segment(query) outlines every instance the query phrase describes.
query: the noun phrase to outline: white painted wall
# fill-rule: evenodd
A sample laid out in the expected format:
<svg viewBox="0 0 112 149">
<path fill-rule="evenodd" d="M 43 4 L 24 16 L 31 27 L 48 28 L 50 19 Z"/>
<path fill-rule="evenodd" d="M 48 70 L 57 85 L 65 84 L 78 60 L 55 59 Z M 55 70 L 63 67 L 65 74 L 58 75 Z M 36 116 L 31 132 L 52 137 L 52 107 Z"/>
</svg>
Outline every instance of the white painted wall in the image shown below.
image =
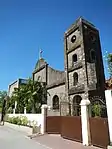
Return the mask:
<svg viewBox="0 0 112 149">
<path fill-rule="evenodd" d="M 33 125 L 33 121 L 37 122 L 37 126 L 41 126 L 40 127 L 41 134 L 44 134 L 46 131 L 46 123 L 47 111 L 48 107 L 45 103 L 43 106 L 42 104 L 41 110 L 41 114 L 8 114 L 9 117 L 15 117 L 20 116 L 18 117 L 22 116 L 26 116 L 29 121 L 32 122 L 32 127 Z M 30 125 L 31 127 L 31 124 Z"/>
<path fill-rule="evenodd" d="M 31 127 L 33 125 L 33 121 L 37 122 L 37 126 L 38 126 L 42 125 L 42 114 L 8 114 L 9 117 L 16 117 L 20 116 L 18 117 L 22 116 L 26 116 L 29 122 L 30 120 L 31 122 Z"/>
<path fill-rule="evenodd" d="M 112 90 L 107 90 L 105 91 L 106 103 L 107 107 L 108 121 L 109 128 L 110 138 L 110 143 L 112 143 Z"/>
</svg>

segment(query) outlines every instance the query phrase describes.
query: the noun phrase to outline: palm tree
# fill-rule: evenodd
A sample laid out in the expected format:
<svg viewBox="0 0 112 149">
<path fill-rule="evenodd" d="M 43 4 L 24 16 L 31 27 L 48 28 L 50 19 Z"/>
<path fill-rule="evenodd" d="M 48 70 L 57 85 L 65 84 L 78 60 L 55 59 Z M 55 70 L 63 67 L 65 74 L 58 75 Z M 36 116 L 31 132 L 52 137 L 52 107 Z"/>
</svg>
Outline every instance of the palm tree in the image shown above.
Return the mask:
<svg viewBox="0 0 112 149">
<path fill-rule="evenodd" d="M 27 93 L 28 101 L 32 107 L 32 113 L 36 113 L 40 112 L 40 109 L 41 105 L 47 103 L 46 99 L 47 95 L 47 93 L 46 84 L 39 81 L 40 77 L 38 77 L 37 81 L 35 81 L 30 78 L 28 79 L 27 88 L 28 93 L 27 91 Z"/>
<path fill-rule="evenodd" d="M 24 112 L 24 108 L 25 106 L 28 113 L 29 113 L 33 112 L 31 113 L 39 113 L 41 109 L 41 105 L 47 103 L 47 93 L 46 84 L 39 81 L 40 77 L 38 77 L 37 81 L 35 81 L 31 78 L 30 78 L 27 80 L 27 84 L 23 85 L 22 85 L 18 88 L 15 89 L 13 93 L 9 103 L 10 103 L 9 105 L 13 108 L 14 108 L 15 100 L 17 103 L 16 112 L 22 113 Z"/>
<path fill-rule="evenodd" d="M 24 105 L 25 107 L 24 102 L 24 96 L 25 98 L 24 93 L 23 86 L 19 86 L 21 87 L 15 89 L 11 98 L 14 103 L 13 103 L 15 106 L 15 100 L 17 103 L 16 111 L 20 113 L 23 113 L 24 111 Z"/>
</svg>

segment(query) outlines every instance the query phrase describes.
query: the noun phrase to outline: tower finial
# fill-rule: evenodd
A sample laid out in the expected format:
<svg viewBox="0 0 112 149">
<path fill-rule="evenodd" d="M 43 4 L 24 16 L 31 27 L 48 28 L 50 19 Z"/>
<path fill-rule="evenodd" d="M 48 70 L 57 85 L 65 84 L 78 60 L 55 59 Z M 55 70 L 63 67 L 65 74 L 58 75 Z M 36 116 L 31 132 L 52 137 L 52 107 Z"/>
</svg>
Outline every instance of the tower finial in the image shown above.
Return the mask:
<svg viewBox="0 0 112 149">
<path fill-rule="evenodd" d="M 43 53 L 42 49 L 40 49 L 39 54 L 39 59 L 43 58 L 42 57 L 42 53 Z"/>
</svg>

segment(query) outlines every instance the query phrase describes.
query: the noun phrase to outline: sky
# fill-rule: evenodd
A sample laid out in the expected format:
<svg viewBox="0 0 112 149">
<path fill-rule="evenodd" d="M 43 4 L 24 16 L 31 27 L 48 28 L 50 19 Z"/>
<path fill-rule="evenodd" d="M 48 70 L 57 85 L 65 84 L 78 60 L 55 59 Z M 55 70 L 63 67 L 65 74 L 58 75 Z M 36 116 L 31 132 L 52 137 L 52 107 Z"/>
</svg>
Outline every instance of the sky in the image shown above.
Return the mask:
<svg viewBox="0 0 112 149">
<path fill-rule="evenodd" d="M 63 41 L 64 33 L 79 16 L 83 16 L 83 17 L 91 22 L 99 29 L 100 33 L 100 37 L 102 50 L 102 54 L 105 55 L 106 51 L 112 52 L 112 45 L 111 47 L 112 39 L 112 0 L 93 0 L 95 1 L 87 0 L 9 0 L 0 0 L 0 90 L 8 90 L 8 85 L 14 81 L 19 78 L 27 78 L 31 76 L 34 69 L 37 61 L 39 57 L 39 50 L 42 49 L 43 51 L 43 56 L 49 64 L 53 68 L 61 70 L 64 70 L 64 46 Z M 108 77 L 107 69 L 107 65 L 105 65 L 105 76 Z"/>
</svg>

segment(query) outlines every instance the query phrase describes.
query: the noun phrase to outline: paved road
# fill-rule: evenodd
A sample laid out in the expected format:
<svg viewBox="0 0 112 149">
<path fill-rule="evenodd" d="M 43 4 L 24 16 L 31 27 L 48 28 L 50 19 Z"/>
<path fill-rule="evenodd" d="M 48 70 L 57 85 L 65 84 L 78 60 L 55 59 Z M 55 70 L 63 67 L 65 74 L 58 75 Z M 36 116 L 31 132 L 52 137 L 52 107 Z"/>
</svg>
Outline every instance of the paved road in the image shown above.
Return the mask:
<svg viewBox="0 0 112 149">
<path fill-rule="evenodd" d="M 23 134 L 12 129 L 5 126 L 0 126 L 0 149 L 51 149 L 47 147 L 40 144 L 34 140 L 32 140 L 28 138 Z"/>
</svg>

